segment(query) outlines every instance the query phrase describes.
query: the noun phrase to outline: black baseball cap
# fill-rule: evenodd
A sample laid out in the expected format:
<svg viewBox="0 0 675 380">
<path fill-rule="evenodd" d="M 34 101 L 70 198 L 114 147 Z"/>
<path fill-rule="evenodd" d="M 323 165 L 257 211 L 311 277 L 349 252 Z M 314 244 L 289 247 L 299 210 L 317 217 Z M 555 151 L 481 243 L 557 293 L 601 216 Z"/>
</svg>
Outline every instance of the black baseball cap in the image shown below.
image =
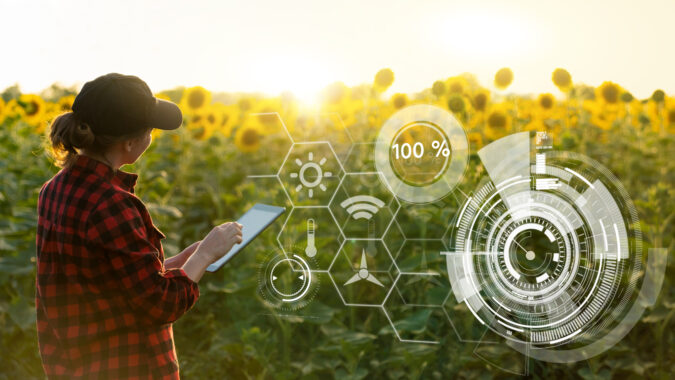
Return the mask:
<svg viewBox="0 0 675 380">
<path fill-rule="evenodd" d="M 182 113 L 178 106 L 172 102 L 156 98 L 146 83 L 136 76 L 116 73 L 109 73 L 86 83 L 76 97 L 72 106 L 73 112 L 83 121 L 87 123 L 95 134 L 114 136 L 122 136 L 136 133 L 151 127 L 166 130 L 174 130 L 182 125 Z"/>
</svg>

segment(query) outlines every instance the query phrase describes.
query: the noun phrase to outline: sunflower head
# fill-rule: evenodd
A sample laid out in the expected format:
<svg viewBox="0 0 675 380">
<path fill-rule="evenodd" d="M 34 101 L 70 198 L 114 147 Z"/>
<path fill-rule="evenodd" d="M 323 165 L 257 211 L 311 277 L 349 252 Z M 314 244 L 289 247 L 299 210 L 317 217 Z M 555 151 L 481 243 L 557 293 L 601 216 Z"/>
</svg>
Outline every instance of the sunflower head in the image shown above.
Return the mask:
<svg viewBox="0 0 675 380">
<path fill-rule="evenodd" d="M 5 117 L 5 115 L 6 105 L 3 99 L 0 96 L 0 122 L 1 124 Z"/>
<path fill-rule="evenodd" d="M 565 91 L 569 89 L 572 85 L 572 79 L 570 74 L 567 70 L 560 68 L 556 68 L 552 74 L 552 80 L 556 87 L 558 87 L 561 91 Z"/>
<path fill-rule="evenodd" d="M 19 97 L 17 102 L 23 110 L 22 115 L 23 113 L 24 120 L 30 124 L 38 125 L 41 122 L 46 110 L 46 105 L 44 101 L 40 96 L 31 94 L 24 94 Z"/>
<path fill-rule="evenodd" d="M 487 120 L 487 124 L 490 128 L 495 129 L 502 130 L 506 128 L 508 124 L 508 117 L 506 113 L 501 110 L 496 109 L 489 113 Z"/>
<path fill-rule="evenodd" d="M 513 73 L 511 69 L 507 67 L 499 69 L 495 75 L 494 82 L 495 86 L 500 89 L 506 89 L 512 82 L 514 77 Z"/>
<path fill-rule="evenodd" d="M 627 103 L 628 103 L 632 102 L 634 98 L 632 94 L 631 93 L 627 91 L 622 93 L 620 98 L 622 102 Z"/>
<path fill-rule="evenodd" d="M 456 94 L 450 97 L 448 101 L 448 109 L 454 113 L 458 114 L 464 112 L 466 108 L 466 104 L 463 96 Z"/>
<path fill-rule="evenodd" d="M 194 87 L 188 88 L 185 90 L 181 99 L 181 105 L 183 109 L 189 113 L 197 112 L 203 109 L 211 104 L 211 93 L 199 85 Z"/>
<path fill-rule="evenodd" d="M 473 97 L 473 105 L 474 109 L 481 112 L 485 110 L 488 102 L 490 93 L 488 91 L 484 90 L 479 90 Z"/>
<path fill-rule="evenodd" d="M 666 123 L 668 126 L 672 126 L 675 125 L 675 107 L 667 110 L 666 115 Z"/>
<path fill-rule="evenodd" d="M 549 93 L 545 93 L 539 95 L 537 103 L 538 103 L 539 107 L 544 110 L 548 110 L 552 109 L 555 104 L 555 99 L 553 95 Z"/>
<path fill-rule="evenodd" d="M 237 130 L 235 137 L 235 143 L 238 148 L 241 152 L 248 153 L 256 152 L 259 149 L 262 138 L 262 134 L 260 132 L 258 128 L 253 125 L 245 125 Z"/>
<path fill-rule="evenodd" d="M 665 94 L 663 90 L 658 89 L 654 91 L 650 99 L 657 103 L 659 103 L 663 102 L 665 98 Z"/>
<path fill-rule="evenodd" d="M 239 118 L 239 107 L 236 105 L 225 105 L 221 103 L 217 103 L 213 105 L 214 112 L 218 113 L 219 116 L 217 120 L 220 120 L 219 124 L 216 125 L 216 127 L 221 133 L 227 137 L 231 135 L 232 130 L 234 126 L 237 122 Z"/>
<path fill-rule="evenodd" d="M 59 111 L 62 112 L 68 112 L 72 110 L 72 105 L 74 101 L 75 97 L 74 95 L 68 95 L 60 98 L 57 103 Z"/>
<path fill-rule="evenodd" d="M 401 93 L 397 93 L 392 96 L 391 101 L 392 104 L 395 109 L 400 109 L 404 107 L 408 104 L 408 98 L 406 94 Z"/>
<path fill-rule="evenodd" d="M 607 81 L 602 83 L 596 90 L 596 98 L 601 99 L 604 103 L 609 104 L 614 104 L 618 103 L 621 92 L 621 88 L 616 84 L 612 82 Z"/>
<path fill-rule="evenodd" d="M 491 107 L 491 109 L 487 112 L 485 134 L 489 138 L 493 140 L 504 136 L 509 131 L 511 124 L 511 117 L 505 104 L 498 104 Z"/>
<path fill-rule="evenodd" d="M 374 79 L 374 87 L 380 90 L 385 90 L 390 87 L 394 80 L 394 74 L 392 70 L 388 68 L 384 68 L 377 72 Z"/>
<path fill-rule="evenodd" d="M 446 83 L 447 87 L 447 90 L 450 95 L 455 94 L 462 94 L 468 90 L 468 84 L 466 78 L 459 76 L 455 76 L 457 77 L 452 77 L 448 79 Z"/>
</svg>

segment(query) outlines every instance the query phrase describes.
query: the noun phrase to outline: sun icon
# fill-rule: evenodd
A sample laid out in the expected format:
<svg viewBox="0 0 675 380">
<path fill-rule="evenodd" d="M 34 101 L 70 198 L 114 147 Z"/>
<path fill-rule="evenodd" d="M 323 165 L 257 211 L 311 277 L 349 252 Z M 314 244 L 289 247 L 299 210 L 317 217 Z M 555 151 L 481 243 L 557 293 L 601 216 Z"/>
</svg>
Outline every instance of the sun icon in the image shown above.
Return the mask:
<svg viewBox="0 0 675 380">
<path fill-rule="evenodd" d="M 326 186 L 321 182 L 323 178 L 331 177 L 332 173 L 327 171 L 323 171 L 322 166 L 326 163 L 326 158 L 322 158 L 318 163 L 314 162 L 314 156 L 312 152 L 308 152 L 308 162 L 303 163 L 303 161 L 296 157 L 295 163 L 300 167 L 299 172 L 294 172 L 290 174 L 291 178 L 299 178 L 300 182 L 295 189 L 297 192 L 301 191 L 303 187 L 307 187 L 309 197 L 312 198 L 314 194 L 313 189 L 318 186 L 322 191 L 326 191 Z"/>
</svg>

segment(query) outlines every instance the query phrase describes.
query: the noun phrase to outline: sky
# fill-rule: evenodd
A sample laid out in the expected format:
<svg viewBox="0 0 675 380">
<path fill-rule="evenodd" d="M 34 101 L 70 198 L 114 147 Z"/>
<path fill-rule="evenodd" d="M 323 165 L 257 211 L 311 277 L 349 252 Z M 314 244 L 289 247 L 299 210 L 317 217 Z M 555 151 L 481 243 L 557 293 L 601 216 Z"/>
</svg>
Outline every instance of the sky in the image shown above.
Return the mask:
<svg viewBox="0 0 675 380">
<path fill-rule="evenodd" d="M 640 98 L 648 97 L 657 87 L 675 95 L 675 51 L 671 39 L 675 0 L 610 1 L 566 0 L 453 1 L 345 0 L 200 1 L 140 1 L 0 0 L 0 26 L 4 35 L 0 51 L 0 90 L 18 82 L 23 92 L 38 92 L 56 82 L 79 87 L 85 82 L 110 71 L 136 75 L 145 80 L 154 92 L 179 86 L 201 85 L 212 91 L 280 93 L 289 90 L 303 99 L 311 100 L 322 87 L 339 80 L 350 86 L 370 82 L 379 68 L 392 68 L 396 78 L 390 92 L 417 92 L 431 86 L 434 81 L 467 72 L 474 74 L 482 84 L 491 89 L 495 72 L 502 67 L 512 68 L 515 79 L 508 91 L 520 93 L 558 92 L 551 82 L 551 73 L 557 66 L 569 70 L 574 81 L 596 86 L 608 80 L 619 84 Z"/>
</svg>

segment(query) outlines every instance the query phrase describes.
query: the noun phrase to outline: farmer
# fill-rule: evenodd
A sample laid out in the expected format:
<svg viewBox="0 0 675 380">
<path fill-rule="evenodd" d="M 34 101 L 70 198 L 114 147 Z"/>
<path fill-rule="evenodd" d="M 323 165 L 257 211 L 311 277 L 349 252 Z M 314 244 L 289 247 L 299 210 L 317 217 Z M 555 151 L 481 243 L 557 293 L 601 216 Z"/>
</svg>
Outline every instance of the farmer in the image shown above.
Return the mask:
<svg viewBox="0 0 675 380">
<path fill-rule="evenodd" d="M 155 98 L 146 83 L 137 77 L 111 73 L 86 83 L 74 100 L 73 111 L 58 116 L 50 126 L 51 151 L 62 170 L 41 188 L 38 205 L 36 305 L 39 348 L 45 372 L 50 379 L 100 378 L 123 379 L 179 379 L 179 369 L 173 338 L 172 324 L 193 306 L 199 296 L 198 283 L 208 265 L 220 258 L 242 239 L 241 225 L 233 221 L 214 227 L 204 239 L 191 245 L 179 254 L 166 259 L 161 244 L 164 234 L 155 227 L 144 204 L 133 192 L 138 175 L 118 170 L 122 165 L 134 163 L 150 145 L 152 128 L 172 130 L 182 126 L 182 113 L 175 104 Z"/>
</svg>

